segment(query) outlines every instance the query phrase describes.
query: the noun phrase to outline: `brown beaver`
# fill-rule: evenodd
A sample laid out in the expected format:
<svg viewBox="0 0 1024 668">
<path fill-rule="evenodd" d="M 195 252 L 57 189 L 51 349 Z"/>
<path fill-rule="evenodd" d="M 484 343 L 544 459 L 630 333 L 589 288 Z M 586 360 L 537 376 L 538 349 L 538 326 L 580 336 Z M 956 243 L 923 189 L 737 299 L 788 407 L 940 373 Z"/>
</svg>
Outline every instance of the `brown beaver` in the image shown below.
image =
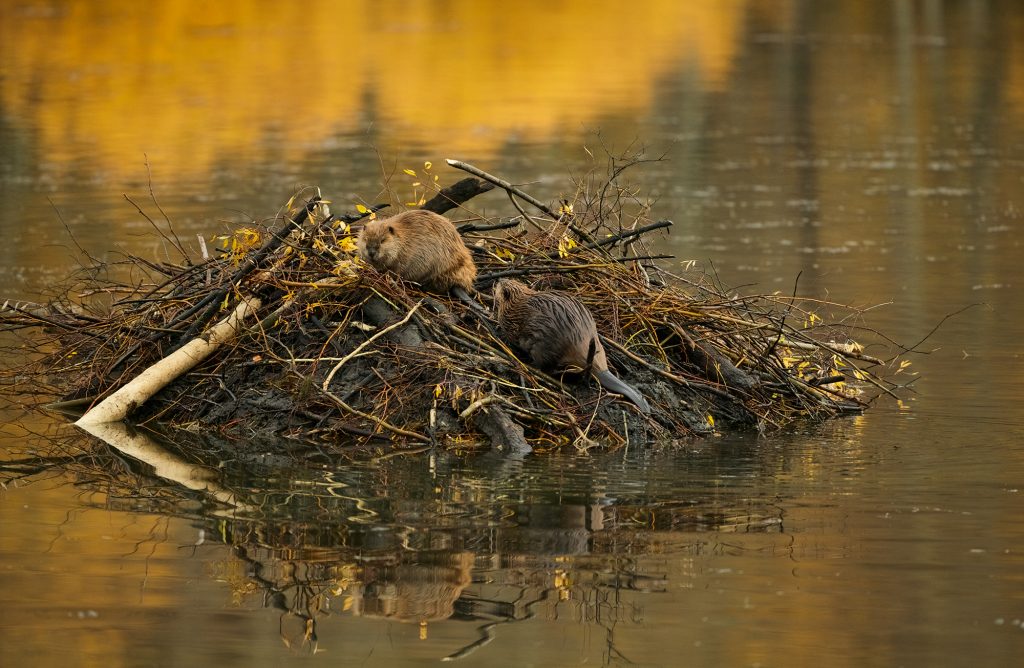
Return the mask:
<svg viewBox="0 0 1024 668">
<path fill-rule="evenodd" d="M 593 317 L 585 306 L 569 294 L 558 291 L 538 292 L 515 280 L 501 279 L 494 288 L 494 302 L 497 319 L 505 338 L 530 356 L 530 363 L 543 370 L 574 366 L 589 368 L 600 384 L 608 390 L 625 396 L 645 413 L 652 411 L 649 405 L 639 392 L 613 375 L 608 369 L 606 354 L 600 340 Z"/>
<path fill-rule="evenodd" d="M 377 269 L 392 271 L 405 280 L 419 283 L 425 290 L 442 294 L 452 291 L 458 295 L 459 289 L 467 294 L 472 292 L 477 270 L 469 252 L 452 223 L 441 215 L 426 210 L 411 210 L 393 216 L 368 222 L 358 236 L 358 255 Z"/>
</svg>

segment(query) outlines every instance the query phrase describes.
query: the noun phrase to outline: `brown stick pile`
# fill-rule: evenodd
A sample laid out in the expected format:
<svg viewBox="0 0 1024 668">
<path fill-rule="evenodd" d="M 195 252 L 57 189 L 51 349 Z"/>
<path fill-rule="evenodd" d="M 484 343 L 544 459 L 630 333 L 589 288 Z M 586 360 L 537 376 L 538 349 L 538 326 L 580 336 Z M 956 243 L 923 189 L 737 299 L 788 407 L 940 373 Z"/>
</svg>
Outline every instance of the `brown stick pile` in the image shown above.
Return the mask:
<svg viewBox="0 0 1024 668">
<path fill-rule="evenodd" d="M 892 343 L 861 325 L 856 309 L 794 296 L 737 296 L 724 289 L 711 274 L 672 271 L 671 257 L 650 252 L 646 239 L 672 222 L 648 218 L 650 208 L 619 182 L 624 169 L 613 167 L 603 183 L 590 176 L 574 184 L 574 195 L 551 208 L 515 186 L 462 162 L 448 164 L 475 175 L 441 191 L 422 207 L 451 215 L 478 265 L 477 299 L 487 307 L 492 284 L 502 277 L 515 277 L 539 289 L 559 289 L 577 296 L 594 315 L 614 372 L 644 395 L 655 410 L 647 417 L 582 373 L 545 374 L 523 363 L 498 335 L 494 324 L 456 299 L 433 295 L 360 262 L 354 254 L 359 221 L 382 206 L 336 217 L 318 196 L 283 213 L 267 228 L 237 230 L 217 256 L 193 261 L 156 263 L 132 256 L 114 264 L 93 261 L 42 304 L 5 303 L 0 311 L 0 330 L 21 333 L 19 356 L 28 361 L 2 375 L 24 401 L 87 409 L 198 337 L 245 303 L 255 314 L 239 324 L 236 336 L 154 395 L 126 405 L 130 419 L 244 436 L 274 434 L 335 444 L 441 445 L 460 449 L 494 445 L 522 451 L 535 447 L 619 445 L 740 428 L 768 431 L 856 412 L 898 387 L 885 377 L 898 370 L 903 347 L 885 361 L 866 354 L 851 332 L 888 346 Z M 514 218 L 484 218 L 465 203 L 495 186 L 507 192 Z"/>
</svg>

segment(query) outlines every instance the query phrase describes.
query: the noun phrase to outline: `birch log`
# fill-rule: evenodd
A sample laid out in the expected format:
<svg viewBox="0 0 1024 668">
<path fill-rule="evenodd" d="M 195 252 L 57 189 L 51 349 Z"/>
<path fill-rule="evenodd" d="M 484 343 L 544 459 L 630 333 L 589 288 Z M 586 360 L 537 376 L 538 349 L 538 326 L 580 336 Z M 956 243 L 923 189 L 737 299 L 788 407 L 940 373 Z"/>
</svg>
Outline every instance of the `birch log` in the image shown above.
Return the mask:
<svg viewBox="0 0 1024 668">
<path fill-rule="evenodd" d="M 227 342 L 236 337 L 244 320 L 261 306 L 261 301 L 255 297 L 242 300 L 230 315 L 168 356 L 155 363 L 130 382 L 106 398 L 83 415 L 75 424 L 80 427 L 120 421 L 170 383 L 199 364 Z"/>
</svg>

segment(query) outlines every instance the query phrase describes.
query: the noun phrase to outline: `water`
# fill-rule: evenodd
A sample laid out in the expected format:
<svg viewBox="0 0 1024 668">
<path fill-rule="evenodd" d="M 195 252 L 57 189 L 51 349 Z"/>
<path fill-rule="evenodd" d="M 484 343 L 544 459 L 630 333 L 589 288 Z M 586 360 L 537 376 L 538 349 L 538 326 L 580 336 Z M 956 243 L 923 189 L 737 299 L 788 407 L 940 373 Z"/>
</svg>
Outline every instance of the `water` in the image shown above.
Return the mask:
<svg viewBox="0 0 1024 668">
<path fill-rule="evenodd" d="M 543 200 L 574 193 L 569 176 L 606 168 L 601 145 L 621 153 L 635 140 L 660 160 L 628 172 L 659 216 L 676 221 L 657 249 L 710 268 L 745 293 L 797 292 L 866 307 L 862 322 L 909 346 L 924 338 L 945 315 L 972 307 L 944 323 L 913 356 L 902 404 L 883 399 L 863 416 L 766 438 L 740 434 L 672 448 L 539 456 L 516 462 L 423 455 L 364 463 L 314 456 L 304 468 L 239 463 L 225 447 L 205 493 L 188 487 L 195 445 L 175 439 L 181 460 L 162 460 L 160 471 L 45 419 L 8 409 L 0 440 L 7 460 L 57 449 L 68 461 L 21 479 L 8 474 L 0 503 L 0 665 L 285 665 L 314 661 L 358 665 L 422 665 L 455 655 L 465 665 L 1015 665 L 1024 648 L 1024 438 L 1021 285 L 1024 128 L 1024 7 L 1005 1 L 651 3 L 625 10 L 615 3 L 520 3 L 501 7 L 466 3 L 102 3 L 5 3 L 0 10 L 0 190 L 0 295 L 27 298 L 67 273 L 76 255 L 51 201 L 81 244 L 100 257 L 125 250 L 156 259 L 168 251 L 123 193 L 160 220 L 149 186 L 186 241 L 276 212 L 298 185 L 319 184 L 338 207 L 379 200 L 386 182 L 404 198 L 414 189 L 402 170 L 430 161 L 445 183 L 460 176 L 442 168 L 444 157 L 461 158 L 519 183 Z M 506 199 L 491 193 L 473 204 L 490 215 L 510 213 Z"/>
</svg>

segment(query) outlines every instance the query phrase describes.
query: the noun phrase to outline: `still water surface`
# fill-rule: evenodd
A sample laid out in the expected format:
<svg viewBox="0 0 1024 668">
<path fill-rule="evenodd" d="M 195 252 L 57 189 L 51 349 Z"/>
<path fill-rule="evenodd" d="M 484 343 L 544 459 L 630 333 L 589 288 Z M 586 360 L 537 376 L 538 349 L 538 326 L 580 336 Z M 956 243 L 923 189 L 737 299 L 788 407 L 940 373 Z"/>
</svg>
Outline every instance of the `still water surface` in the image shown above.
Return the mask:
<svg viewBox="0 0 1024 668">
<path fill-rule="evenodd" d="M 582 457 L 566 453 L 514 462 L 425 455 L 360 464 L 319 457 L 301 469 L 238 463 L 225 447 L 207 494 L 52 422 L 8 408 L 0 440 L 6 460 L 59 450 L 66 463 L 20 480 L 8 473 L 0 497 L 0 665 L 422 665 L 450 657 L 466 665 L 1016 665 L 1024 649 L 1024 402 L 1022 228 L 1024 156 L 1024 6 L 1007 0 L 855 2 L 761 1 L 632 3 L 584 2 L 497 4 L 466 2 L 151 3 L 13 2 L 0 6 L 0 233 L 0 294 L 25 299 L 67 273 L 75 255 L 54 206 L 82 245 L 98 255 L 122 249 L 156 258 L 166 252 L 122 193 L 149 207 L 147 158 L 156 195 L 184 239 L 272 215 L 300 184 L 318 184 L 337 207 L 413 191 L 401 169 L 431 161 L 445 183 L 459 178 L 440 169 L 445 157 L 461 158 L 522 184 L 543 200 L 572 194 L 570 175 L 604 167 L 603 145 L 621 153 L 635 140 L 666 160 L 641 167 L 632 176 L 659 216 L 676 221 L 658 249 L 701 263 L 744 292 L 797 291 L 869 308 L 863 320 L 903 344 L 917 343 L 947 314 L 978 304 L 942 325 L 913 360 L 902 406 L 883 400 L 863 416 L 768 438 L 739 434 L 671 449 L 643 448 Z M 176 441 L 169 469 L 179 474 L 198 462 L 193 445 Z M 506 199 L 491 193 L 473 204 L 487 215 L 511 215 Z M 233 515 L 211 501 L 218 491 L 245 501 Z"/>
</svg>

